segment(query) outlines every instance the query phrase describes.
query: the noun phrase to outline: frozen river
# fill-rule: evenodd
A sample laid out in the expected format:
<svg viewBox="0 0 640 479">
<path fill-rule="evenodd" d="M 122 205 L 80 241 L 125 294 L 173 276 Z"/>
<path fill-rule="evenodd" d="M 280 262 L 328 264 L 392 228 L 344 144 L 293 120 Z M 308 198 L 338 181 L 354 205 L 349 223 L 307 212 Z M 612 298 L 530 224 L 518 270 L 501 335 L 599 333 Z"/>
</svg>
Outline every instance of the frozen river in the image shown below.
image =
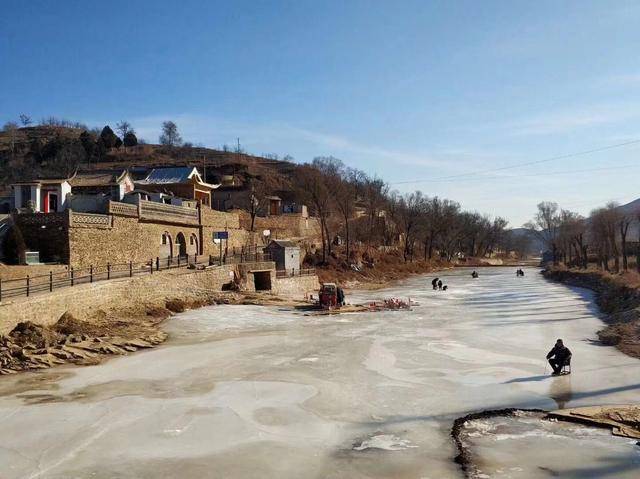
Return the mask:
<svg viewBox="0 0 640 479">
<path fill-rule="evenodd" d="M 590 293 L 547 282 L 532 268 L 524 278 L 516 278 L 514 267 L 480 269 L 481 277 L 473 281 L 466 269 L 441 274 L 450 291 L 434 292 L 427 277 L 416 277 L 386 290 L 348 295 L 349 303 L 386 297 L 410 297 L 419 303 L 412 311 L 309 317 L 279 307 L 215 306 L 178 315 L 165 325 L 172 338 L 164 346 L 127 357 L 119 357 L 95 367 L 70 367 L 0 379 L 0 478 L 443 478 L 461 476 L 452 459 L 456 452 L 449 435 L 453 419 L 469 412 L 504 407 L 553 409 L 593 404 L 633 403 L 640 397 L 640 361 L 593 342 L 601 326 Z M 615 443 L 615 452 L 595 448 L 588 461 L 582 459 L 579 450 L 563 459 L 561 477 L 583 477 L 575 474 L 591 467 L 589 462 L 605 464 L 606 477 L 638 477 L 637 471 L 628 466 L 638 457 L 638 447 L 624 442 Z M 559 336 L 573 352 L 573 375 L 551 379 L 544 357 Z M 527 449 L 512 450 L 506 477 L 532 477 L 518 474 L 518 463 L 536 463 L 536 442 L 527 437 Z M 612 454 L 627 467 L 606 470 L 607 455 Z"/>
</svg>

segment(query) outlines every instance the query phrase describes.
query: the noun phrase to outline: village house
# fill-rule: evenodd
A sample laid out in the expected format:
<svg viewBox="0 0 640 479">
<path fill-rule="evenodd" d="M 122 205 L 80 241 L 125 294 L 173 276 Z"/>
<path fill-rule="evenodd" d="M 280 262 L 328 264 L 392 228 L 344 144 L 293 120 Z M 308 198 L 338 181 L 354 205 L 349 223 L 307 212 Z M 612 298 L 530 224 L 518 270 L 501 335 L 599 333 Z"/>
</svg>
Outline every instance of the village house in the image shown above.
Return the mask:
<svg viewBox="0 0 640 479">
<path fill-rule="evenodd" d="M 196 200 L 206 206 L 211 206 L 212 202 L 212 191 L 216 190 L 220 185 L 215 185 L 204 182 L 201 175 L 195 167 L 168 167 L 166 168 L 153 168 L 144 179 L 139 180 L 135 182 L 136 187 L 148 192 L 155 192 L 171 194 L 177 197 Z"/>
<path fill-rule="evenodd" d="M 71 191 L 72 195 L 102 195 L 107 196 L 114 201 L 121 201 L 126 193 L 131 192 L 134 188 L 134 180 L 126 169 L 112 171 L 106 170 L 79 172 L 70 179 Z"/>
<path fill-rule="evenodd" d="M 16 209 L 24 211 L 31 211 L 41 213 L 46 213 L 63 212 L 67 206 L 67 195 L 72 192 L 68 177 L 58 179 L 38 179 L 30 181 L 18 182 L 11 185 L 13 193 L 13 203 Z"/>
<path fill-rule="evenodd" d="M 319 241 L 320 229 L 317 219 L 309 217 L 305 207 L 281 199 L 282 193 L 272 197 L 251 231 L 247 225 L 246 210 L 234 209 L 226 212 L 211 209 L 211 195 L 221 185 L 206 183 L 196 167 L 145 168 L 81 171 L 70 178 L 40 179 L 15 183 L 12 187 L 11 203 L 17 207 L 6 221 L 20 231 L 27 251 L 38 253 L 41 262 L 66 264 L 76 268 L 119 263 L 160 261 L 167 265 L 177 258 L 200 256 L 218 258 L 221 244 L 212 241 L 217 233 L 226 232 L 221 251 L 225 255 L 250 247 L 256 250 L 256 245 L 272 239 L 285 238 L 304 243 L 306 249 Z M 272 244 L 282 269 L 296 270 L 300 269 L 300 252 L 293 243 L 287 246 Z M 10 262 L 22 259 L 9 258 Z"/>
</svg>

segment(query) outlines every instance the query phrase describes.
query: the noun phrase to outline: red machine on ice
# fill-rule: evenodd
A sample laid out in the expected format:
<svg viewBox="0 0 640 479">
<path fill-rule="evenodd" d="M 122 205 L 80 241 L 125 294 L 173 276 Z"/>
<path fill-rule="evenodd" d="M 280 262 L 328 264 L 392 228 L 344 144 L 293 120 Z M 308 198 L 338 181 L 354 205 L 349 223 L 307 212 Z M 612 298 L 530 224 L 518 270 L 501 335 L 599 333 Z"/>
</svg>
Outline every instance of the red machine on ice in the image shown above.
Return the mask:
<svg viewBox="0 0 640 479">
<path fill-rule="evenodd" d="M 319 303 L 322 308 L 326 309 L 330 309 L 338 307 L 338 291 L 336 283 L 323 283 L 320 290 L 319 295 Z"/>
</svg>

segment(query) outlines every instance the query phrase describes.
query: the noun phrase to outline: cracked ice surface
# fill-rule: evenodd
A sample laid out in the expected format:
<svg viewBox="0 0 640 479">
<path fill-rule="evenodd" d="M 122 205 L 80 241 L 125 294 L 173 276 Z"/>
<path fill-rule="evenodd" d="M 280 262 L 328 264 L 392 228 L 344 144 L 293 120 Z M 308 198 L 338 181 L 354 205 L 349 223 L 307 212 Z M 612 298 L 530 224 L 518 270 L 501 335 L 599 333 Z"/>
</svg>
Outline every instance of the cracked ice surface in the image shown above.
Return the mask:
<svg viewBox="0 0 640 479">
<path fill-rule="evenodd" d="M 531 268 L 524 278 L 516 278 L 512 268 L 486 268 L 475 281 L 465 269 L 440 274 L 450 289 L 446 292 L 432 292 L 429 278 L 417 277 L 385 290 L 354 293 L 347 298 L 351 303 L 399 295 L 420 302 L 412 311 L 309 317 L 278 307 L 216 306 L 180 314 L 165 325 L 172 337 L 164 346 L 92 367 L 68 367 L 0 379 L 0 478 L 27 478 L 266 478 L 428 478 L 457 477 L 461 474 L 451 460 L 455 453 L 449 434 L 453 419 L 472 411 L 509 407 L 555 409 L 563 407 L 638 401 L 640 362 L 592 341 L 602 325 L 588 292 L 547 282 Z M 545 376 L 545 354 L 560 336 L 573 351 L 573 375 L 556 378 Z M 567 451 L 567 464 L 583 464 L 578 447 L 573 456 Z M 523 454 L 521 461 L 536 463 L 536 454 Z M 597 462 L 599 448 L 589 451 Z"/>
</svg>

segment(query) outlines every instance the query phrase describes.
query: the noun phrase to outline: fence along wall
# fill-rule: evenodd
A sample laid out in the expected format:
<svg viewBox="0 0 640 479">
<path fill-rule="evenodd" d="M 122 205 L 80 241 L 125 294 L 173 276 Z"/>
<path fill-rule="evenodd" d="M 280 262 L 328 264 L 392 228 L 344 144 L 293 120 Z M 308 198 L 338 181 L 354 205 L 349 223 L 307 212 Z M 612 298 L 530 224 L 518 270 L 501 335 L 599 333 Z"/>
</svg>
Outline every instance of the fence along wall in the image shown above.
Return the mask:
<svg viewBox="0 0 640 479">
<path fill-rule="evenodd" d="M 110 281 L 106 281 L 57 290 L 52 293 L 26 298 L 20 298 L 0 304 L 0 334 L 5 334 L 12 330 L 18 322 L 30 320 L 38 324 L 49 325 L 55 323 L 65 312 L 69 312 L 79 319 L 90 319 L 101 311 L 125 314 L 130 310 L 139 313 L 140 308 L 164 306 L 167 299 L 178 298 L 185 300 L 193 298 L 204 298 L 213 292 L 221 290 L 223 285 L 230 282 L 234 266 L 230 265 L 209 269 L 204 271 L 186 270 L 179 270 Z"/>
</svg>

